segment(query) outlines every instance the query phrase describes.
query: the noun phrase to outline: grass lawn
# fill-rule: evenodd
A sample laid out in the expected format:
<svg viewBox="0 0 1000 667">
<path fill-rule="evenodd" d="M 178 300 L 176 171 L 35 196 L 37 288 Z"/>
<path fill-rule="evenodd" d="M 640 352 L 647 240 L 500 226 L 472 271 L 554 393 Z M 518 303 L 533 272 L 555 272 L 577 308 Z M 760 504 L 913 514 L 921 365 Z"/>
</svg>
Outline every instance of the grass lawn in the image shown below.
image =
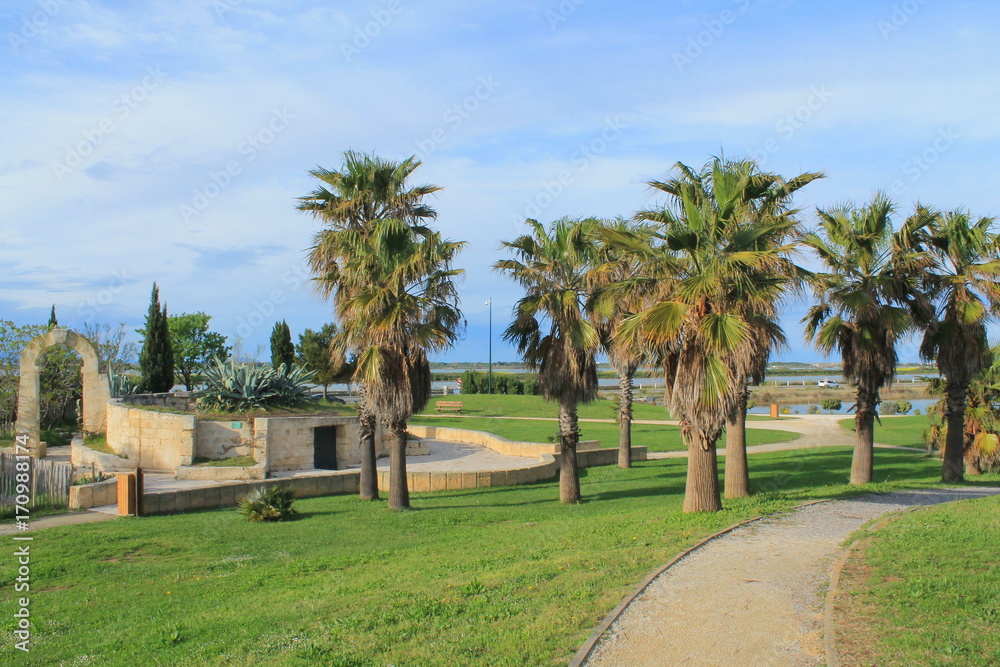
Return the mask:
<svg viewBox="0 0 1000 667">
<path fill-rule="evenodd" d="M 388 512 L 383 502 L 367 503 L 348 496 L 298 500 L 299 519 L 283 524 L 248 524 L 231 509 L 55 528 L 39 533 L 31 547 L 31 607 L 34 630 L 31 657 L 18 653 L 9 640 L 0 647 L 0 662 L 24 664 L 303 665 L 564 665 L 596 624 L 649 571 L 707 534 L 754 515 L 781 510 L 811 499 L 857 493 L 843 484 L 851 467 L 849 447 L 760 454 L 751 458 L 752 482 L 768 492 L 741 501 L 727 501 L 724 512 L 686 516 L 680 512 L 686 467 L 683 460 L 646 461 L 627 471 L 613 466 L 582 470 L 583 504 L 560 506 L 556 481 L 518 487 L 413 494 L 414 511 Z M 914 452 L 881 450 L 875 453 L 876 469 L 901 483 L 869 486 L 866 490 L 935 484 L 941 465 Z M 9 611 L 0 622 L 9 637 L 13 628 L 14 568 L 0 569 L 0 604 Z"/>
<path fill-rule="evenodd" d="M 1000 535 L 1000 497 L 992 497 L 925 509 L 898 516 L 869 539 L 844 572 L 842 604 L 838 603 L 838 644 L 861 664 L 877 664 L 881 666 L 937 665 L 991 666 L 1000 664 L 1000 563 L 996 558 Z"/>
<path fill-rule="evenodd" d="M 414 417 L 409 423 L 416 424 L 486 431 L 512 440 L 545 443 L 558 433 L 558 424 L 554 422 L 509 419 L 442 417 Z M 664 425 L 632 424 L 632 441 L 634 445 L 646 446 L 650 452 L 684 450 L 679 426 Z M 581 438 L 585 440 L 600 440 L 602 447 L 611 448 L 618 446 L 619 432 L 617 424 L 603 423 L 580 423 Z M 800 434 L 794 432 L 747 428 L 747 440 L 749 445 L 764 444 L 790 441 L 799 438 Z M 720 439 L 720 445 L 724 447 L 724 439 Z"/>
<path fill-rule="evenodd" d="M 894 416 L 882 418 L 881 426 L 876 420 L 874 438 L 876 443 L 889 445 L 921 448 L 925 447 L 922 437 L 922 433 L 929 423 L 929 417 L 925 415 L 908 415 L 906 416 Z M 850 418 L 838 421 L 841 427 L 849 431 L 854 431 L 854 419 Z"/>
<path fill-rule="evenodd" d="M 547 402 L 540 396 L 499 395 L 473 394 L 449 396 L 432 397 L 423 412 L 430 414 L 435 414 L 435 403 L 439 400 L 463 402 L 462 414 L 479 416 L 540 417 L 557 418 L 559 406 L 555 403 Z M 615 419 L 617 406 L 610 400 L 599 400 L 589 404 L 581 404 L 578 409 L 578 416 L 582 419 Z M 633 418 L 640 420 L 666 420 L 670 418 L 665 408 L 637 401 L 633 408 Z"/>
</svg>

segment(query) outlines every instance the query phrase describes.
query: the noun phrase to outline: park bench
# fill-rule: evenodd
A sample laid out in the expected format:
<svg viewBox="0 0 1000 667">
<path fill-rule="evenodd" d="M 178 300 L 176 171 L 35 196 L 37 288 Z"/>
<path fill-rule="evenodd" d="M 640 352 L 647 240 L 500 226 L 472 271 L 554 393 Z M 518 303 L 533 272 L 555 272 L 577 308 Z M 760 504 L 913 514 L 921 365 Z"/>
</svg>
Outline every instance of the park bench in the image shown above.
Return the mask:
<svg viewBox="0 0 1000 667">
<path fill-rule="evenodd" d="M 436 401 L 435 406 L 437 412 L 455 412 L 462 413 L 463 403 L 459 401 Z"/>
</svg>

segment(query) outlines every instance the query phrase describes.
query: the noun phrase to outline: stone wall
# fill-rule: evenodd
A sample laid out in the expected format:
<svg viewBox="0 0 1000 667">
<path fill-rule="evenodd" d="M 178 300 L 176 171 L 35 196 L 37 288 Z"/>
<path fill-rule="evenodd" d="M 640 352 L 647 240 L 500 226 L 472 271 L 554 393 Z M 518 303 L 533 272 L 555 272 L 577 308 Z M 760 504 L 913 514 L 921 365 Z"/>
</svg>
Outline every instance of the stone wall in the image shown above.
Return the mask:
<svg viewBox="0 0 1000 667">
<path fill-rule="evenodd" d="M 152 411 L 130 406 L 117 399 L 111 399 L 107 406 L 108 425 L 107 434 L 107 444 L 117 455 L 135 462 L 145 470 L 156 472 L 172 472 L 178 467 L 191 465 L 194 456 L 197 427 L 195 416 Z"/>
<path fill-rule="evenodd" d="M 268 471 L 313 470 L 313 428 L 324 426 L 336 426 L 336 455 L 338 468 L 342 469 L 360 463 L 360 451 L 358 443 L 358 418 L 353 416 L 326 415 L 322 416 L 259 418 L 254 419 L 255 441 L 266 448 L 267 456 L 266 466 Z"/>
<path fill-rule="evenodd" d="M 100 507 L 117 503 L 117 477 L 100 482 L 83 485 L 75 485 L 70 487 L 68 505 L 69 509 L 86 509 L 94 507 Z"/>
<path fill-rule="evenodd" d="M 197 426 L 194 457 L 212 460 L 222 459 L 253 454 L 255 459 L 260 461 L 260 452 L 253 447 L 253 421 L 210 421 L 198 420 Z"/>
<path fill-rule="evenodd" d="M 163 392 L 165 393 L 134 394 L 123 397 L 121 400 L 125 403 L 138 406 L 155 406 L 168 407 L 187 412 L 193 411 L 197 400 L 193 392 Z"/>
<path fill-rule="evenodd" d="M 134 471 L 137 465 L 134 461 L 130 461 L 115 455 L 97 451 L 86 446 L 82 438 L 74 438 L 71 444 L 71 463 L 74 468 L 85 470 L 92 467 L 96 470 L 107 472 L 127 472 Z"/>
</svg>

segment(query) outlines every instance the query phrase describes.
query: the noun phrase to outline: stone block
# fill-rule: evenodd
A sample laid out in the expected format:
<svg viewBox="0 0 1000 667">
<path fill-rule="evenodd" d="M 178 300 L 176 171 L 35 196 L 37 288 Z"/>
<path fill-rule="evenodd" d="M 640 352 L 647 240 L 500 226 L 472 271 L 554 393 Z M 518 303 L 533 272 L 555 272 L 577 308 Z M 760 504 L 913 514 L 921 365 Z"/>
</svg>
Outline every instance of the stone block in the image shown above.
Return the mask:
<svg viewBox="0 0 1000 667">
<path fill-rule="evenodd" d="M 411 483 L 410 490 L 414 492 L 427 492 L 431 490 L 430 473 L 422 472 L 418 472 L 416 473 L 411 473 Z"/>
<path fill-rule="evenodd" d="M 205 507 L 212 508 L 216 508 L 221 506 L 221 494 L 220 487 L 216 486 L 205 488 Z"/>
<path fill-rule="evenodd" d="M 488 472 L 477 472 L 477 488 L 483 488 L 493 486 L 492 473 Z"/>
<path fill-rule="evenodd" d="M 459 490 L 463 488 L 463 473 L 459 472 L 446 472 L 446 478 L 447 490 Z"/>
<path fill-rule="evenodd" d="M 477 473 L 473 472 L 463 472 L 462 475 L 463 480 L 462 484 L 462 488 L 470 489 L 473 488 L 477 488 L 478 482 L 478 478 Z"/>
<path fill-rule="evenodd" d="M 184 512 L 192 509 L 192 499 L 190 490 L 184 490 L 175 492 L 175 511 L 180 512 Z"/>
<path fill-rule="evenodd" d="M 353 474 L 343 476 L 344 480 L 344 493 L 349 494 L 355 494 L 359 493 L 360 487 L 360 473 L 355 473 Z"/>
<path fill-rule="evenodd" d="M 160 497 L 160 513 L 165 514 L 173 513 L 177 511 L 177 501 L 176 503 L 177 492 L 165 492 L 158 494 Z"/>
<path fill-rule="evenodd" d="M 162 494 L 155 493 L 151 494 L 143 494 L 143 505 L 144 515 L 149 516 L 161 514 L 160 503 Z"/>
<path fill-rule="evenodd" d="M 431 487 L 431 491 L 443 491 L 447 489 L 447 473 L 435 472 L 430 473 Z"/>
</svg>

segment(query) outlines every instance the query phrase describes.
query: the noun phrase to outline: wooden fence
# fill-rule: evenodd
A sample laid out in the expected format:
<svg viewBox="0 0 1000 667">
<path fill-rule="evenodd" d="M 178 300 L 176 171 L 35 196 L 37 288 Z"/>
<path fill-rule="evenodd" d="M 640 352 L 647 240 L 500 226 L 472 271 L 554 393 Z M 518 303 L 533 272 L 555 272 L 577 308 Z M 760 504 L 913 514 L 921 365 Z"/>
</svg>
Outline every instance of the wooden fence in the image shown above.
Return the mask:
<svg viewBox="0 0 1000 667">
<path fill-rule="evenodd" d="M 31 489 L 29 507 L 48 505 L 67 506 L 69 497 L 69 489 L 72 483 L 73 471 L 72 467 L 65 464 L 29 458 L 21 458 L 21 463 L 28 462 L 31 484 Z M 0 509 L 7 509 L 14 506 L 17 493 L 17 474 L 26 472 L 17 470 L 16 465 L 19 461 L 14 454 L 0 453 Z"/>
</svg>

